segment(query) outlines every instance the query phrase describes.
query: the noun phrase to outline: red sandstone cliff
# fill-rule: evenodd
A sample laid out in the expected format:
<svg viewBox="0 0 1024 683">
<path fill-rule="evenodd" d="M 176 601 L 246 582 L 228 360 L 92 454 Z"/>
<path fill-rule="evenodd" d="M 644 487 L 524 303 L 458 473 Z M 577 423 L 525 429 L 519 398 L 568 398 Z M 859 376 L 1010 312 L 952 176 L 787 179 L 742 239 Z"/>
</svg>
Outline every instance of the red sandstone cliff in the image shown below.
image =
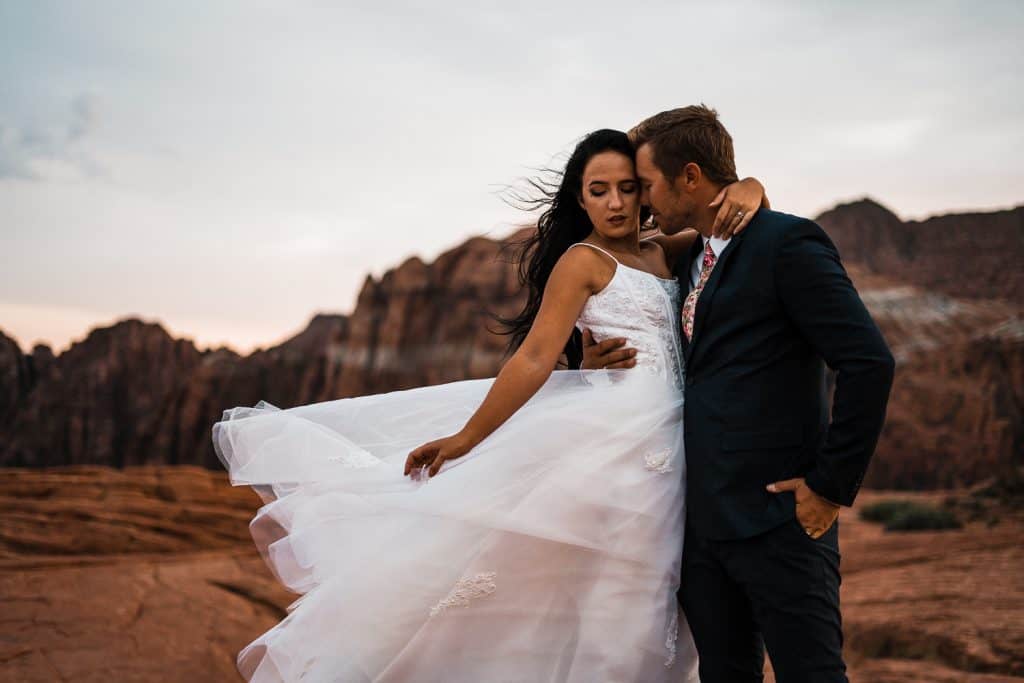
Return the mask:
<svg viewBox="0 0 1024 683">
<path fill-rule="evenodd" d="M 22 355 L 14 341 L 0 334 L 0 464 L 33 466 L 75 464 L 200 464 L 217 467 L 208 432 L 224 408 L 266 400 L 280 407 L 474 377 L 492 376 L 500 366 L 506 339 L 487 330 L 494 327 L 487 311 L 509 315 L 523 302 L 511 264 L 499 257 L 503 243 L 476 237 L 427 264 L 413 257 L 377 280 L 368 277 L 351 316 L 317 315 L 304 331 L 280 345 L 242 357 L 226 349 L 199 352 L 188 340 L 173 340 L 161 326 L 129 319 L 97 330 L 55 359 L 45 346 Z M 887 426 L 867 479 L 868 486 L 932 487 L 974 482 L 1019 461 L 1024 447 L 1024 336 L 1020 302 L 1024 281 L 1017 265 L 1024 253 L 1024 208 L 985 214 L 960 214 L 904 224 L 875 202 L 863 201 L 830 210 L 818 220 L 835 238 L 861 292 L 900 361 Z"/>
<path fill-rule="evenodd" d="M 860 264 L 867 272 L 883 274 L 900 281 L 957 298 L 986 299 L 1003 299 L 1020 304 L 1024 301 L 1024 269 L 1020 266 L 1024 253 L 1024 206 L 997 212 L 951 214 L 933 217 L 923 221 L 902 222 L 888 209 L 868 199 L 830 209 L 816 219 L 834 240 L 845 262 Z"/>
<path fill-rule="evenodd" d="M 999 301 L 960 301 L 905 285 L 872 286 L 870 277 L 861 282 L 856 267 L 850 270 L 870 311 L 885 335 L 897 359 L 897 372 L 882 437 L 864 483 L 875 488 L 924 488 L 949 487 L 976 482 L 1009 471 L 1021 464 L 1024 451 L 1024 319 L 1019 308 Z"/>
</svg>

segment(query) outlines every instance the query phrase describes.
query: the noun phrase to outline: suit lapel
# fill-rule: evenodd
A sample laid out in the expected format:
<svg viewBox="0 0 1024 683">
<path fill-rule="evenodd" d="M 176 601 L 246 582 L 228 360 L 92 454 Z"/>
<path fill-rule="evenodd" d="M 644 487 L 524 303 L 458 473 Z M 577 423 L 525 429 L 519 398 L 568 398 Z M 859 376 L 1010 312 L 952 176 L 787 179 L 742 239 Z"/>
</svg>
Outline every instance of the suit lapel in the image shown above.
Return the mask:
<svg viewBox="0 0 1024 683">
<path fill-rule="evenodd" d="M 697 301 L 694 314 L 694 324 L 693 337 L 686 346 L 684 352 L 685 363 L 689 366 L 704 322 L 712 306 L 713 299 L 724 272 L 727 262 L 742 240 L 744 233 L 733 236 L 716 260 L 715 266 Z"/>
</svg>

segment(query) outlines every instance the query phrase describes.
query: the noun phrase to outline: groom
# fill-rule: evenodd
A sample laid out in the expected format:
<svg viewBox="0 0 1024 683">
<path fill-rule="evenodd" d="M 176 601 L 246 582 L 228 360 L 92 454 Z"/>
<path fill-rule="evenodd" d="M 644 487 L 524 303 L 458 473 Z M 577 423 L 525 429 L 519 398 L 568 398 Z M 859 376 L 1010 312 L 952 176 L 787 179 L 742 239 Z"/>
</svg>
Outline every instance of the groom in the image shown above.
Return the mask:
<svg viewBox="0 0 1024 683">
<path fill-rule="evenodd" d="M 813 221 L 762 208 L 745 230 L 726 241 L 712 236 L 715 211 L 707 207 L 721 188 L 737 179 L 731 138 L 714 111 L 702 105 L 662 112 L 640 123 L 629 133 L 635 144 L 643 200 L 666 235 L 694 226 L 701 234 L 690 253 L 674 265 L 674 273 L 687 293 L 680 315 L 685 365 L 685 436 L 687 471 L 687 520 L 680 597 L 699 652 L 701 683 L 761 682 L 766 647 L 779 683 L 847 681 L 843 659 L 839 590 L 838 509 L 852 504 L 882 429 L 895 360 L 848 277 L 830 238 Z M 607 342 L 585 347 L 584 368 L 608 367 L 620 360 L 624 351 Z M 829 421 L 824 366 L 837 372 L 832 414 Z"/>
</svg>

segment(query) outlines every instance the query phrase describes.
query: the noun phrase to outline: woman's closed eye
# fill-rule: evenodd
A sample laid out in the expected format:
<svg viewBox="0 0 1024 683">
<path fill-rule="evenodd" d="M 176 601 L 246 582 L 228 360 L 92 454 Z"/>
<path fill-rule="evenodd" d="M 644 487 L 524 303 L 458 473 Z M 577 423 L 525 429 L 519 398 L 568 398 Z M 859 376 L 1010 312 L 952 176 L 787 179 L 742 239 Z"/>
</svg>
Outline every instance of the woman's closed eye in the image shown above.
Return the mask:
<svg viewBox="0 0 1024 683">
<path fill-rule="evenodd" d="M 632 194 L 636 193 L 638 188 L 635 183 L 625 183 L 619 187 L 619 191 L 625 194 Z M 592 197 L 600 197 L 606 194 L 607 190 L 602 188 L 593 188 L 589 190 Z"/>
</svg>

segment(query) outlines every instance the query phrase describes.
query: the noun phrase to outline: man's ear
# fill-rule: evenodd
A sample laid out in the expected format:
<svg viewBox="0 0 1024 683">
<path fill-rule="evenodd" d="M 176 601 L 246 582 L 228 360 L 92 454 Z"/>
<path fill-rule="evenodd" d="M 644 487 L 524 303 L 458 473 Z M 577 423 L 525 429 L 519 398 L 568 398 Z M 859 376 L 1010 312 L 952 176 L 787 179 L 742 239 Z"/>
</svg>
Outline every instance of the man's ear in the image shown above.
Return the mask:
<svg viewBox="0 0 1024 683">
<path fill-rule="evenodd" d="M 684 167 L 679 177 L 682 181 L 688 190 L 693 191 L 701 182 L 703 174 L 699 166 L 693 162 L 689 162 Z"/>
<path fill-rule="evenodd" d="M 676 195 L 684 193 L 689 194 L 695 191 L 703 178 L 703 174 L 699 166 L 693 162 L 689 162 L 681 169 L 679 173 L 671 182 L 671 186 Z"/>
</svg>

